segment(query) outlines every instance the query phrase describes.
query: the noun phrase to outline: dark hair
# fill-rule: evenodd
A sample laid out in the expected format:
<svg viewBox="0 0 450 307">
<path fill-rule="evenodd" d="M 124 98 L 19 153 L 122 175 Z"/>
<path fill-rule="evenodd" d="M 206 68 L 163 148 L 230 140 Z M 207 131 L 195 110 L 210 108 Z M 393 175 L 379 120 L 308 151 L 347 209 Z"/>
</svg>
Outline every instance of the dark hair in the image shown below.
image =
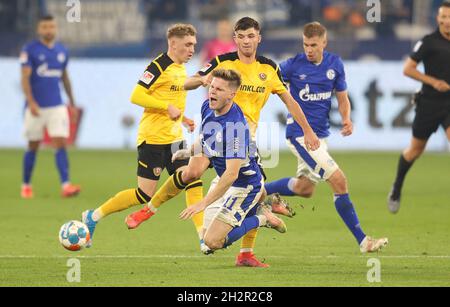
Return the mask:
<svg viewBox="0 0 450 307">
<path fill-rule="evenodd" d="M 250 17 L 244 17 L 239 20 L 236 23 L 234 27 L 234 30 L 235 32 L 241 30 L 245 31 L 246 30 L 253 28 L 258 31 L 260 31 L 260 26 L 258 22 L 254 19 Z"/>
<path fill-rule="evenodd" d="M 311 38 L 316 36 L 320 37 L 324 37 L 326 33 L 327 32 L 325 27 L 318 22 L 312 22 L 307 24 L 306 24 L 303 29 L 303 35 L 308 38 Z"/>
<path fill-rule="evenodd" d="M 212 76 L 216 78 L 219 78 L 229 82 L 230 86 L 231 86 L 237 89 L 240 87 L 241 83 L 241 78 L 240 74 L 236 71 L 231 69 L 217 69 L 212 72 Z"/>
<path fill-rule="evenodd" d="M 50 15 L 43 15 L 38 18 L 38 22 L 47 21 L 51 21 L 55 20 L 54 16 Z"/>
<path fill-rule="evenodd" d="M 440 8 L 444 7 L 449 8 L 450 8 L 450 1 L 448 0 L 444 0 L 439 7 Z"/>
</svg>

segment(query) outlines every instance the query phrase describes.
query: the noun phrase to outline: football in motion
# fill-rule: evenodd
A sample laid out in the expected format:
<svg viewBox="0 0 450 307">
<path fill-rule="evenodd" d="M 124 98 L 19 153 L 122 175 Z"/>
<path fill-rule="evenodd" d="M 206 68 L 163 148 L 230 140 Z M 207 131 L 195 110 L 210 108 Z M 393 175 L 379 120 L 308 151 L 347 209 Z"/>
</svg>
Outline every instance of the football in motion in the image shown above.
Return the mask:
<svg viewBox="0 0 450 307">
<path fill-rule="evenodd" d="M 64 224 L 61 228 L 59 232 L 59 240 L 63 247 L 71 251 L 78 251 L 82 249 L 86 244 L 89 241 L 90 235 L 88 228 L 85 224 L 79 221 L 73 220 Z"/>
</svg>

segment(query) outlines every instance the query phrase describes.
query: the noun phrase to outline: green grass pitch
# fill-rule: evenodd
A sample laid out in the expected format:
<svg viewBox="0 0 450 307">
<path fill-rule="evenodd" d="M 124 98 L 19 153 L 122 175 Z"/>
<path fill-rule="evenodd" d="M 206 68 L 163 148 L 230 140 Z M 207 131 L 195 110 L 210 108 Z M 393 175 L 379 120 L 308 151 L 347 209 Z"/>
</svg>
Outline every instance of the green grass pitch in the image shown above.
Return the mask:
<svg viewBox="0 0 450 307">
<path fill-rule="evenodd" d="M 184 194 L 169 202 L 149 221 L 134 231 L 127 230 L 123 219 L 133 209 L 113 215 L 101 221 L 96 230 L 93 247 L 79 252 L 67 252 L 60 246 L 57 236 L 60 226 L 68 220 L 79 219 L 83 210 L 96 207 L 120 190 L 136 186 L 136 153 L 132 151 L 70 151 L 71 175 L 73 181 L 82 185 L 82 193 L 75 199 L 61 199 L 52 150 L 45 150 L 39 153 L 33 180 L 35 196 L 34 200 L 22 200 L 19 196 L 20 188 L 22 152 L 18 150 L 0 150 L 0 234 L 0 286 L 243 286 L 450 286 L 450 158 L 448 154 L 426 153 L 412 168 L 405 183 L 402 207 L 398 215 L 389 214 L 386 207 L 386 197 L 393 179 L 399 153 L 341 152 L 334 154 L 336 160 L 347 175 L 351 198 L 355 205 L 363 228 L 369 235 L 389 237 L 390 245 L 379 254 L 361 255 L 354 239 L 336 213 L 330 188 L 325 184 L 319 185 L 312 199 L 289 198 L 290 202 L 298 213 L 293 219 L 286 219 L 289 231 L 282 235 L 268 229 L 260 229 L 255 253 L 272 266 L 268 269 L 238 268 L 234 267 L 234 258 L 239 249 L 239 243 L 208 257 L 200 253 L 196 234 L 190 221 L 178 221 L 178 214 L 185 207 Z M 266 170 L 270 180 L 295 174 L 296 162 L 291 154 L 283 153 L 278 168 Z M 79 258 L 81 266 L 81 283 L 69 283 L 66 279 L 68 258 Z M 381 266 L 381 283 L 369 283 L 367 278 L 369 258 L 378 258 Z M 213 174 L 210 170 L 205 178 L 206 187 Z"/>
</svg>

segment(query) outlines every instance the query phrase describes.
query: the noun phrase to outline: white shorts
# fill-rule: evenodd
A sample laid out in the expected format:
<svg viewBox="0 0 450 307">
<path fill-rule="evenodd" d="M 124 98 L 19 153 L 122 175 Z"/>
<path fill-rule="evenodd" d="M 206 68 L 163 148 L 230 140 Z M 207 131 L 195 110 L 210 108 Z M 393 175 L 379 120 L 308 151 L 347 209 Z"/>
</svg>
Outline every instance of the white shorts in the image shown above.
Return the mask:
<svg viewBox="0 0 450 307">
<path fill-rule="evenodd" d="M 248 212 L 257 204 L 261 197 L 264 190 L 264 184 L 261 180 L 261 186 L 255 187 L 250 185 L 246 188 L 231 187 L 224 195 L 212 204 L 207 207 L 204 212 L 204 221 L 203 226 L 206 230 L 210 226 L 211 222 L 216 218 L 221 221 L 232 226 L 233 227 L 240 226 Z M 217 184 L 220 178 L 217 176 L 211 183 L 210 188 L 208 192 L 212 190 Z"/>
<path fill-rule="evenodd" d="M 41 141 L 44 136 L 44 130 L 46 127 L 49 135 L 51 138 L 57 137 L 68 138 L 70 130 L 69 123 L 69 116 L 67 106 L 61 104 L 60 106 L 44 108 L 40 108 L 40 113 L 37 117 L 32 115 L 28 107 L 26 108 L 24 122 L 24 135 L 27 140 L 32 141 Z"/>
<path fill-rule="evenodd" d="M 320 139 L 320 147 L 314 151 L 306 150 L 304 141 L 304 137 L 293 138 L 287 139 L 287 144 L 290 149 L 297 158 L 298 162 L 297 172 L 296 176 L 299 177 L 304 176 L 312 182 L 316 184 L 321 181 L 329 179 L 333 173 L 339 169 L 339 167 L 328 152 L 328 147 L 325 139 Z"/>
</svg>

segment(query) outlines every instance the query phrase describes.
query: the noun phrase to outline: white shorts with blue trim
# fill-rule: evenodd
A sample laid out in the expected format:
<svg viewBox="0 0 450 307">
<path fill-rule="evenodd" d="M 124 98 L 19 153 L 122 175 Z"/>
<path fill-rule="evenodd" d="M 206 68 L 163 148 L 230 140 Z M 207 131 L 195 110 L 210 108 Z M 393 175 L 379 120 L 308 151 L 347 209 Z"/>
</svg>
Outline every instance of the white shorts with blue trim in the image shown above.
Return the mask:
<svg viewBox="0 0 450 307">
<path fill-rule="evenodd" d="M 246 188 L 230 187 L 224 195 L 224 196 L 219 199 L 215 202 L 207 207 L 204 212 L 204 221 L 203 226 L 206 230 L 213 220 L 217 219 L 233 227 L 240 226 L 247 214 L 259 201 L 263 193 L 264 182 L 262 180 L 260 185 L 256 186 L 249 185 Z M 211 183 L 209 191 L 211 191 L 217 184 L 220 178 L 216 177 Z"/>
<path fill-rule="evenodd" d="M 24 126 L 24 136 L 29 141 L 41 141 L 44 136 L 44 129 L 47 128 L 47 131 L 50 137 L 54 138 L 55 137 L 68 138 L 70 130 L 69 123 L 69 115 L 66 105 L 61 105 L 53 107 L 40 108 L 39 112 L 39 116 L 33 116 L 28 106 L 25 111 Z"/>
<path fill-rule="evenodd" d="M 287 144 L 290 149 L 297 158 L 298 162 L 297 172 L 296 176 L 301 177 L 303 176 L 307 178 L 312 182 L 316 184 L 321 181 L 324 181 L 329 179 L 333 173 L 339 169 L 338 165 L 330 155 L 328 152 L 328 147 L 325 139 L 320 139 L 320 146 L 316 151 L 307 150 L 304 141 L 304 137 L 298 137 L 296 138 L 292 137 L 287 140 Z"/>
</svg>

